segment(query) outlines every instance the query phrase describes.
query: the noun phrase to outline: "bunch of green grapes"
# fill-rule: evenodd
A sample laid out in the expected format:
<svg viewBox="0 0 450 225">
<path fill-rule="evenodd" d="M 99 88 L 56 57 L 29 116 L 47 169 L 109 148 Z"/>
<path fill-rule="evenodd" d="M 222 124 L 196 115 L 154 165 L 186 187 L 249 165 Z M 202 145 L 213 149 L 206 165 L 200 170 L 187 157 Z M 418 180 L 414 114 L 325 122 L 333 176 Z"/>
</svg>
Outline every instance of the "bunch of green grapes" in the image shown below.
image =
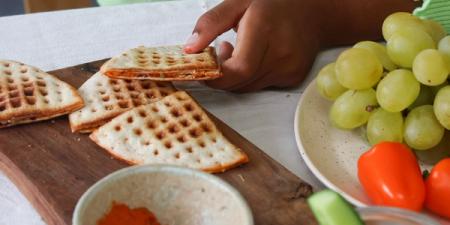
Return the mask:
<svg viewBox="0 0 450 225">
<path fill-rule="evenodd" d="M 391 141 L 402 142 L 419 152 L 418 156 L 425 159 L 427 155 L 450 156 L 450 148 L 448 134 L 450 127 L 450 37 L 439 23 L 429 20 L 423 20 L 408 13 L 400 12 L 388 16 L 383 23 L 382 32 L 386 41 L 386 45 L 370 41 L 363 41 L 344 51 L 340 54 L 335 62 L 325 66 L 317 75 L 316 82 L 319 93 L 328 100 L 334 101 L 329 113 L 329 118 L 332 124 L 337 128 L 350 130 L 365 125 L 368 142 L 373 145 L 383 141 Z"/>
</svg>

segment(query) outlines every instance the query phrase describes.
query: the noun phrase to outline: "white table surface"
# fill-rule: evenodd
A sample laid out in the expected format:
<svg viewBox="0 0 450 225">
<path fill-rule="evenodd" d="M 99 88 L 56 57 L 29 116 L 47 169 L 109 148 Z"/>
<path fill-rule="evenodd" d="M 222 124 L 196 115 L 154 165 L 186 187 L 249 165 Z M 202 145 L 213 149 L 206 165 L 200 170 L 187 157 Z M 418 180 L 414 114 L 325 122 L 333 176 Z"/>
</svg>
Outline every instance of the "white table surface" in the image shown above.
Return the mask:
<svg viewBox="0 0 450 225">
<path fill-rule="evenodd" d="M 152 3 L 100 8 L 94 8 L 5 17 L 0 17 L 0 59 L 12 59 L 36 66 L 47 71 L 109 57 L 139 45 L 153 46 L 183 43 L 191 32 L 197 18 L 214 3 L 192 0 L 175 2 Z M 270 90 L 247 94 L 234 94 L 207 88 L 195 83 L 181 85 L 191 92 L 203 106 L 301 178 L 317 188 L 322 188 L 321 184 L 308 170 L 297 149 L 294 137 L 294 112 L 301 93 L 320 68 L 334 59 L 341 49 L 333 49 L 320 54 L 307 79 L 300 87 L 288 90 Z M 45 224 L 30 204 L 6 176 L 0 173 L 0 225 L 18 224 L 23 225 L 37 225 Z M 220 39 L 232 40 L 235 33 L 228 33 Z"/>
</svg>

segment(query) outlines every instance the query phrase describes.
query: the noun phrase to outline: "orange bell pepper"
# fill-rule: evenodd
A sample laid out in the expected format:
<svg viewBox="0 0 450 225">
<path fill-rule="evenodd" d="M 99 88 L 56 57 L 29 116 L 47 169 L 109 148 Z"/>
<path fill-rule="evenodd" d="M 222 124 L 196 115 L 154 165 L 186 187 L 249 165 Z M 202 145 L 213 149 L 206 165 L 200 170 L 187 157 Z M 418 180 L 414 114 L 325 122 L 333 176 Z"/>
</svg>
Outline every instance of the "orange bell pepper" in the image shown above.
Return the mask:
<svg viewBox="0 0 450 225">
<path fill-rule="evenodd" d="M 412 151 L 404 144 L 393 142 L 383 142 L 374 146 L 373 148 L 361 155 L 358 161 L 358 176 L 361 184 L 373 203 L 377 205 L 397 207 L 418 211 L 422 209 L 425 198 L 425 186 L 417 160 Z"/>
<path fill-rule="evenodd" d="M 450 219 L 450 158 L 445 158 L 436 164 L 433 168 L 425 183 L 426 185 L 426 197 L 425 206 L 431 211 L 439 215 Z"/>
</svg>

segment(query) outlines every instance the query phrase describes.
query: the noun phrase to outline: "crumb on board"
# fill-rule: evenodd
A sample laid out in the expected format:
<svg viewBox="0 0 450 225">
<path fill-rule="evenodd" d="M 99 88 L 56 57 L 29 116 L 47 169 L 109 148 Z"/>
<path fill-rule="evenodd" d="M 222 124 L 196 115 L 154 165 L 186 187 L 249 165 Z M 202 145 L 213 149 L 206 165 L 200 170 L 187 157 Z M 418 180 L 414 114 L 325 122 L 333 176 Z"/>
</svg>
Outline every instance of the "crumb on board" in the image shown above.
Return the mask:
<svg viewBox="0 0 450 225">
<path fill-rule="evenodd" d="M 240 181 L 245 182 L 245 180 L 242 174 L 238 174 L 238 177 L 242 180 Z"/>
<path fill-rule="evenodd" d="M 81 141 L 81 138 L 77 137 L 79 138 L 75 139 L 79 142 Z"/>
<path fill-rule="evenodd" d="M 54 124 L 55 122 L 55 120 L 51 120 L 51 123 Z"/>
</svg>

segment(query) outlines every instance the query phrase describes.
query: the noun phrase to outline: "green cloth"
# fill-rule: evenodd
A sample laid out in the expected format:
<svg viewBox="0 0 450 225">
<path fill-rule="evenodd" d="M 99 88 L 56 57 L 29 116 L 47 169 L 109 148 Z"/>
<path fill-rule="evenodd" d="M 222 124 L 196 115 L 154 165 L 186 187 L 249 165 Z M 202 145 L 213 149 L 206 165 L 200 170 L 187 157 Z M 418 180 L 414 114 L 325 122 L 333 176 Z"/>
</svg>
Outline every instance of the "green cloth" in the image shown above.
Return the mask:
<svg viewBox="0 0 450 225">
<path fill-rule="evenodd" d="M 439 23 L 444 27 L 448 34 L 449 32 L 450 34 L 450 0 L 423 0 L 423 3 L 422 7 L 420 7 L 414 10 L 413 14 L 421 18 L 426 19 L 431 19 Z"/>
<path fill-rule="evenodd" d="M 101 6 L 108 6 L 115 5 L 128 4 L 137 3 L 150 2 L 167 1 L 174 1 L 172 0 L 97 0 L 98 4 Z"/>
</svg>

